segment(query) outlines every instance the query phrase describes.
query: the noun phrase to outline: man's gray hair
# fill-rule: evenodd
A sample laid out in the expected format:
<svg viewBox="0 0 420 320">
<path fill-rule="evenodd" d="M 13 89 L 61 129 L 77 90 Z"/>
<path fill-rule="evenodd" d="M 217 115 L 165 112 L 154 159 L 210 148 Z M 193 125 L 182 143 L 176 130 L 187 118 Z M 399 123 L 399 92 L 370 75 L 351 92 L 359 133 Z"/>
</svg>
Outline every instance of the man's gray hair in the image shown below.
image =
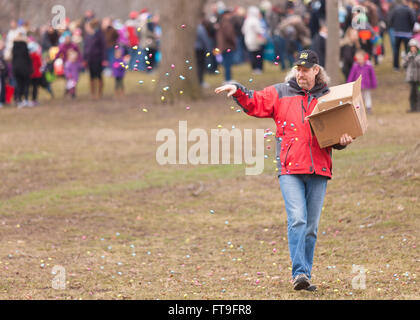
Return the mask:
<svg viewBox="0 0 420 320">
<path fill-rule="evenodd" d="M 316 64 L 312 67 L 313 69 L 316 65 L 317 66 L 319 67 L 319 71 L 315 78 L 315 83 L 318 84 L 322 84 L 327 85 L 329 84 L 331 80 L 326 71 L 322 66 Z M 285 82 L 288 82 L 294 78 L 296 78 L 297 71 L 296 67 L 293 67 L 288 73 L 285 78 Z"/>
</svg>

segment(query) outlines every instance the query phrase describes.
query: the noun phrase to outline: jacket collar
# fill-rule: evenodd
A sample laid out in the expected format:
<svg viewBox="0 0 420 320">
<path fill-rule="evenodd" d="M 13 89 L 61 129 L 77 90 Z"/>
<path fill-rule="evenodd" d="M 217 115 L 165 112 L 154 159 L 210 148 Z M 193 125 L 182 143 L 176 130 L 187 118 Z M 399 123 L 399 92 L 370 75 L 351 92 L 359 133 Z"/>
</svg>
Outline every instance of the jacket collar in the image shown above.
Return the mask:
<svg viewBox="0 0 420 320">
<path fill-rule="evenodd" d="M 296 78 L 292 78 L 288 83 L 290 87 L 291 87 L 298 91 L 298 94 L 306 95 L 307 94 L 317 98 L 326 94 L 330 91 L 327 85 L 325 84 L 315 84 L 315 85 L 312 89 L 308 91 L 301 88 L 298 84 L 296 80 Z"/>
</svg>

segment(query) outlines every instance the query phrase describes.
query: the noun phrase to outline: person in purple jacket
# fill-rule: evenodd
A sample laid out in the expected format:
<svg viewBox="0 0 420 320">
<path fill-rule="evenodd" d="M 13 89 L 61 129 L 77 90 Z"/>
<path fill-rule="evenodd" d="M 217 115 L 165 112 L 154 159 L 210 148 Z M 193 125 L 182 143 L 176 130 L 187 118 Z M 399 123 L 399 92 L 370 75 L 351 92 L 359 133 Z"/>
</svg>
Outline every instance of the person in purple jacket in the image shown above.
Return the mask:
<svg viewBox="0 0 420 320">
<path fill-rule="evenodd" d="M 362 85 L 361 83 L 362 90 L 362 94 L 368 113 L 371 114 L 372 112 L 372 105 L 371 90 L 377 88 L 377 82 L 375 72 L 373 66 L 368 59 L 368 56 L 366 52 L 360 49 L 355 52 L 355 62 L 354 62 L 348 77 L 347 82 L 351 82 L 356 81 L 359 76 L 362 75 Z"/>
<path fill-rule="evenodd" d="M 59 50 L 55 58 L 56 59 L 60 58 L 62 59 L 64 64 L 66 62 L 68 58 L 68 54 L 69 50 L 73 50 L 77 52 L 80 59 L 80 56 L 81 58 L 79 47 L 72 40 L 72 33 L 69 31 L 64 31 L 61 37 L 65 40 L 59 45 Z"/>
<path fill-rule="evenodd" d="M 66 80 L 66 96 L 69 95 L 73 100 L 76 96 L 76 89 L 79 78 L 79 72 L 81 68 L 81 65 L 79 55 L 77 51 L 73 50 L 69 50 L 68 53 L 68 58 L 65 64 L 64 65 L 64 73 Z"/>
<path fill-rule="evenodd" d="M 84 61 L 85 66 L 88 68 L 90 76 L 90 89 L 92 97 L 96 100 L 101 98 L 103 93 L 103 81 L 102 77 L 103 67 L 107 66 L 106 47 L 105 38 L 100 26 L 98 19 L 94 19 L 86 24 L 86 35 L 84 43 L 84 51 L 83 55 Z"/>
<path fill-rule="evenodd" d="M 115 94 L 118 98 L 118 96 L 123 96 L 124 94 L 124 87 L 123 80 L 125 73 L 126 68 L 125 67 L 125 63 L 123 55 L 124 53 L 124 49 L 120 47 L 117 47 L 114 53 L 114 59 L 112 64 L 112 68 L 113 76 L 115 79 Z"/>
</svg>

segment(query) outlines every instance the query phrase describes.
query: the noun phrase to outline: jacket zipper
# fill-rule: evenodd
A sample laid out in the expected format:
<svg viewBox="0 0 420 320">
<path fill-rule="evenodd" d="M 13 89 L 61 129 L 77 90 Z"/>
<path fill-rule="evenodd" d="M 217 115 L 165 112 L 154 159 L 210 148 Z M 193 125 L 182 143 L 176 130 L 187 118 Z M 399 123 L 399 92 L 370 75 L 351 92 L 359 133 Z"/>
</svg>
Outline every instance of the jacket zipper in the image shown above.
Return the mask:
<svg viewBox="0 0 420 320">
<path fill-rule="evenodd" d="M 311 145 L 312 143 L 312 137 L 310 134 L 310 142 L 308 144 L 310 153 L 311 161 L 313 172 L 315 175 L 316 171 L 315 173 L 315 168 L 313 158 Z M 307 107 L 309 111 L 309 94 L 308 96 L 308 103 Z M 302 108 L 303 106 L 303 99 L 302 101 Z"/>
<path fill-rule="evenodd" d="M 305 110 L 303 102 L 303 98 L 302 97 L 301 103 L 302 111 L 301 109 L 302 113 L 302 125 L 304 122 L 304 112 L 306 112 L 306 110 Z"/>
<path fill-rule="evenodd" d="M 287 173 L 287 157 L 290 149 L 292 145 L 290 144 L 287 150 L 284 162 L 284 165 Z"/>
<path fill-rule="evenodd" d="M 316 173 L 315 170 L 314 162 L 313 159 L 311 146 L 312 138 L 311 140 L 308 144 L 309 147 L 311 160 L 312 166 L 314 173 Z"/>
</svg>

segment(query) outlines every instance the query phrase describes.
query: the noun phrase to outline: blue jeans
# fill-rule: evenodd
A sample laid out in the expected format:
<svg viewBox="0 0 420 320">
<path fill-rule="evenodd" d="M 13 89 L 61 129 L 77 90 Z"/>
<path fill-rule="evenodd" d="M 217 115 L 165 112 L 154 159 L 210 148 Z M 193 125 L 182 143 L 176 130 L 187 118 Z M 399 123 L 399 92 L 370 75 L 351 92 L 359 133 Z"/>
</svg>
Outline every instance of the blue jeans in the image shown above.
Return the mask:
<svg viewBox="0 0 420 320">
<path fill-rule="evenodd" d="M 287 214 L 288 232 L 288 242 L 290 255 L 292 262 L 292 276 L 293 278 L 300 274 L 305 274 L 310 280 L 313 261 L 314 252 L 317 236 L 318 226 L 326 190 L 328 178 L 313 174 L 299 174 L 297 175 L 281 175 L 279 179 L 281 191 L 285 202 L 285 206 Z"/>
</svg>

